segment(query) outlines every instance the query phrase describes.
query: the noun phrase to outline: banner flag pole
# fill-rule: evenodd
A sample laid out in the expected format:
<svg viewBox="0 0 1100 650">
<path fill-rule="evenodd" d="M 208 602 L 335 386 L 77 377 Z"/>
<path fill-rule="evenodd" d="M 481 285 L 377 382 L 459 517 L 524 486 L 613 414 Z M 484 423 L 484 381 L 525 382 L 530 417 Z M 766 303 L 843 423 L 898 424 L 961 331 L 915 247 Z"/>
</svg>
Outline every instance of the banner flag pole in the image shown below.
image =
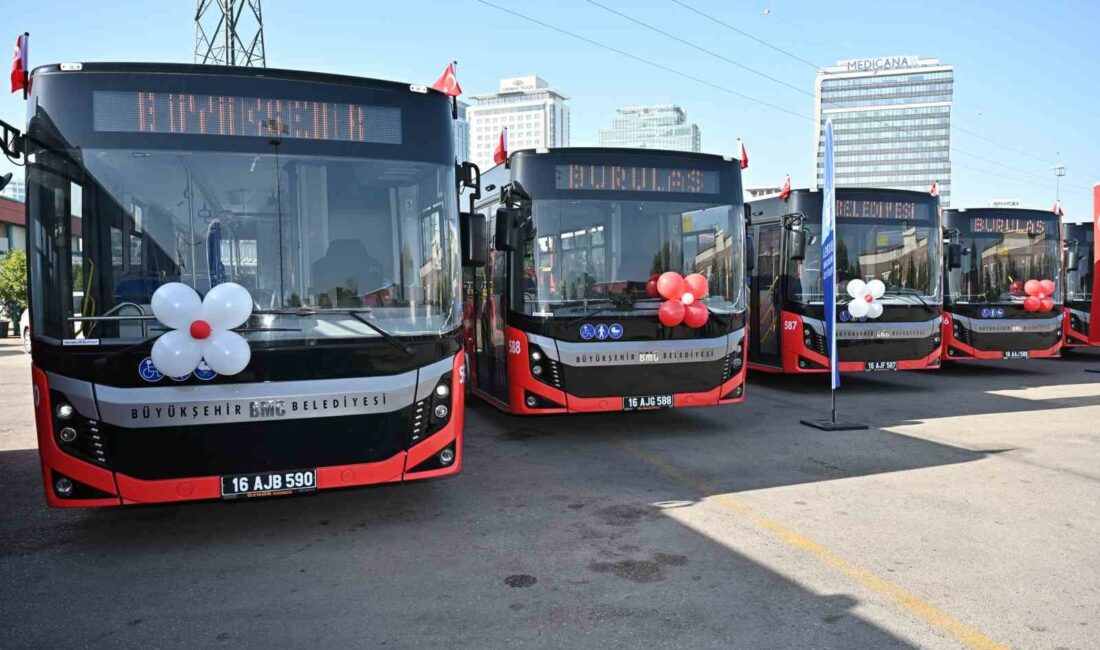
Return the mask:
<svg viewBox="0 0 1100 650">
<path fill-rule="evenodd" d="M 821 232 L 821 249 L 824 317 L 828 350 L 830 374 L 831 418 L 827 420 L 817 419 L 804 419 L 800 422 L 809 427 L 830 431 L 868 429 L 867 425 L 852 422 L 838 421 L 836 414 L 836 391 L 840 387 L 839 358 L 837 353 L 836 312 L 835 245 L 836 223 L 835 213 L 836 209 L 834 166 L 834 134 L 832 120 L 828 118 L 825 127 L 824 162 L 824 173 Z"/>
</svg>

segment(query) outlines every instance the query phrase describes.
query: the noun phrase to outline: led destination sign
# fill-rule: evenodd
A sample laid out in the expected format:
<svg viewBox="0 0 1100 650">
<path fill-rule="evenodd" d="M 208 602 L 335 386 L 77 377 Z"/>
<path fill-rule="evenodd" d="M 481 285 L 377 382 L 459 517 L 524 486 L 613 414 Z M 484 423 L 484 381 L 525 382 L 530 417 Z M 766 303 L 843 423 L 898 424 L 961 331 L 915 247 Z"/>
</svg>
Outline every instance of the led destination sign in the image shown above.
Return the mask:
<svg viewBox="0 0 1100 650">
<path fill-rule="evenodd" d="M 646 192 L 702 194 L 717 194 L 720 189 L 718 171 L 687 168 L 679 169 L 615 165 L 593 165 L 569 164 L 556 166 L 556 189 L 563 190 Z"/>
<path fill-rule="evenodd" d="M 108 132 L 284 138 L 386 144 L 402 144 L 401 113 L 398 108 L 293 99 L 259 98 L 219 95 L 202 95 L 179 93 L 96 91 L 93 95 L 93 126 L 95 131 Z"/>
<path fill-rule="evenodd" d="M 911 202 L 878 200 L 836 200 L 836 218 L 897 220 L 926 220 L 930 218 L 931 211 L 926 204 L 920 204 Z"/>
<path fill-rule="evenodd" d="M 1049 225 L 1042 219 L 1030 219 L 995 217 L 972 217 L 969 222 L 973 233 L 990 233 L 1003 234 L 1018 233 L 1032 235 L 1046 234 Z"/>
</svg>

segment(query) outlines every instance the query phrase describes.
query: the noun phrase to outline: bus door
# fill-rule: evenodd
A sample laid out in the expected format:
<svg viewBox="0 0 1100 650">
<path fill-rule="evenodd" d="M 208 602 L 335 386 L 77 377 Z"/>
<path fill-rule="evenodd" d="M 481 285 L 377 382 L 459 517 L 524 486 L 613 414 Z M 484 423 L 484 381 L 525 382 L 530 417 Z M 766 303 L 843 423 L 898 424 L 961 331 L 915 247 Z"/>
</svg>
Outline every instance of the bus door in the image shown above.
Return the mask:
<svg viewBox="0 0 1100 650">
<path fill-rule="evenodd" d="M 755 271 L 752 276 L 751 307 L 751 327 L 754 334 L 751 339 L 749 352 L 754 362 L 777 366 L 780 366 L 780 305 L 779 294 L 781 290 L 782 264 L 781 250 L 782 234 L 782 225 L 778 222 L 760 225 L 755 242 Z"/>
<path fill-rule="evenodd" d="M 508 252 L 491 250 L 487 265 L 477 272 L 478 277 L 484 284 L 476 287 L 474 324 L 475 328 L 475 349 L 476 379 L 478 389 L 507 404 L 508 400 L 506 341 L 505 330 L 505 311 L 507 307 L 504 297 L 507 286 L 507 266 Z"/>
</svg>

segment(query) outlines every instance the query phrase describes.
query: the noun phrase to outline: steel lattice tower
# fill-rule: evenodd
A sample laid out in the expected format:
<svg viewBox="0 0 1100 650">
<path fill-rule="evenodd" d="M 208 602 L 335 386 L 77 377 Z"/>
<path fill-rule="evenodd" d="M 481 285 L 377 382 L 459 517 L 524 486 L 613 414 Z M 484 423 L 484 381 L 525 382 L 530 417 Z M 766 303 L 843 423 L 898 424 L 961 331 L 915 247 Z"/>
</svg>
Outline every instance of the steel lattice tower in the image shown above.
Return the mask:
<svg viewBox="0 0 1100 650">
<path fill-rule="evenodd" d="M 194 62 L 203 64 L 254 67 L 266 67 L 261 0 L 197 0 L 195 19 L 196 31 L 194 55 Z"/>
</svg>

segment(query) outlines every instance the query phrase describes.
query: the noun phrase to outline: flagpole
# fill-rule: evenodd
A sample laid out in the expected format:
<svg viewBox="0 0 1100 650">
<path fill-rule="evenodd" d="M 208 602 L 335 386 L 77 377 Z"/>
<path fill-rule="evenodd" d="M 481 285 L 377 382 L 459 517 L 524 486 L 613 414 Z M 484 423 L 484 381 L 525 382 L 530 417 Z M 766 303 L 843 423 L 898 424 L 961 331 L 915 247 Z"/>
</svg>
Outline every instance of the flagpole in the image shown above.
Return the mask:
<svg viewBox="0 0 1100 650">
<path fill-rule="evenodd" d="M 823 312 L 829 360 L 831 419 L 801 419 L 803 425 L 826 431 L 856 430 L 867 429 L 867 425 L 853 422 L 837 421 L 836 394 L 840 384 L 839 356 L 837 346 L 837 318 L 836 275 L 835 271 L 836 205 L 834 165 L 834 133 L 832 120 L 828 119 L 825 124 L 824 147 L 823 193 L 821 219 L 821 274 L 823 286 Z"/>
<path fill-rule="evenodd" d="M 23 68 L 23 84 L 22 91 L 24 101 L 28 100 L 29 81 L 29 32 L 24 32 L 23 46 L 22 50 Z"/>
<path fill-rule="evenodd" d="M 457 120 L 458 116 L 457 95 L 452 95 L 452 116 L 453 120 Z M 456 60 L 452 60 L 452 66 L 453 72 L 456 85 L 457 85 L 457 67 L 458 63 Z"/>
</svg>

